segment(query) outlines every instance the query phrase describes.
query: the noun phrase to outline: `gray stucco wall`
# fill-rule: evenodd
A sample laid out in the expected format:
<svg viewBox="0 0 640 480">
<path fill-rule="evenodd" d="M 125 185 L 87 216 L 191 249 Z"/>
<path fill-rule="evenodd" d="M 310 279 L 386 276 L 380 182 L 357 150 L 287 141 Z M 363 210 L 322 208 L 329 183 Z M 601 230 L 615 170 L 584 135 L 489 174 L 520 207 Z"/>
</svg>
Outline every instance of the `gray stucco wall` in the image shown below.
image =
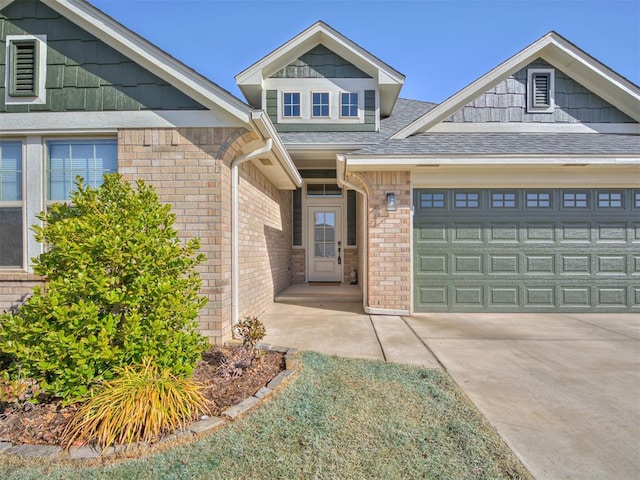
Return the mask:
<svg viewBox="0 0 640 480">
<path fill-rule="evenodd" d="M 469 122 L 478 123 L 492 122 L 547 123 L 635 123 L 634 120 L 578 83 L 559 70 L 555 69 L 555 107 L 553 113 L 527 113 L 527 69 L 532 68 L 554 68 L 554 67 L 540 58 L 498 84 L 493 88 L 468 104 L 445 121 L 457 123 Z"/>
</svg>

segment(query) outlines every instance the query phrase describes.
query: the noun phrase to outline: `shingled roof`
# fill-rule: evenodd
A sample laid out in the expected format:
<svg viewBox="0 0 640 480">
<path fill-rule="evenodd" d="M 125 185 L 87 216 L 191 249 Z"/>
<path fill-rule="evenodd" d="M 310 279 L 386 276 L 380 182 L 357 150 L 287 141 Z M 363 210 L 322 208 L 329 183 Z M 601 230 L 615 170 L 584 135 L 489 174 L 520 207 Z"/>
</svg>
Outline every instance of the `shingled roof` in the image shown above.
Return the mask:
<svg viewBox="0 0 640 480">
<path fill-rule="evenodd" d="M 640 136 L 636 135 L 593 133 L 503 133 L 482 132 L 484 133 L 423 133 L 399 140 L 388 140 L 367 146 L 349 155 L 352 156 L 361 155 L 414 156 L 455 155 L 556 155 L 560 156 L 573 155 L 640 155 Z"/>
</svg>

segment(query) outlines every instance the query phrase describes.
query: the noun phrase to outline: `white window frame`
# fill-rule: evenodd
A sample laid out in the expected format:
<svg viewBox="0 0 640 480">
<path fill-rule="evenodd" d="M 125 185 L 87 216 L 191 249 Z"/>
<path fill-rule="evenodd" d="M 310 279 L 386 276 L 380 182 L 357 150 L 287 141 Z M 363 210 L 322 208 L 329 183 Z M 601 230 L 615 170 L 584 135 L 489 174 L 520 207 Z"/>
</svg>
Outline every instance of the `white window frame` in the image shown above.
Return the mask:
<svg viewBox="0 0 640 480">
<path fill-rule="evenodd" d="M 339 113 L 339 118 L 349 119 L 360 118 L 360 97 L 359 92 L 353 92 L 341 91 L 339 94 L 340 98 Z M 343 115 L 343 108 L 346 104 L 350 109 L 354 104 L 350 102 L 351 103 L 345 104 L 343 102 L 343 94 L 351 95 L 356 95 L 356 100 L 355 104 L 356 110 L 356 115 Z"/>
<path fill-rule="evenodd" d="M 302 118 L 302 97 L 301 92 L 293 91 L 282 91 L 282 106 L 281 115 L 283 119 L 298 119 Z M 299 112 L 299 115 L 285 115 L 285 108 L 287 104 L 285 104 L 285 99 L 286 95 L 295 95 L 296 93 L 298 96 L 298 102 L 297 104 Z M 291 103 L 290 106 L 297 105 L 292 103 Z"/>
<path fill-rule="evenodd" d="M 311 114 L 311 118 L 316 119 L 326 119 L 331 118 L 331 93 L 327 91 L 312 91 L 310 96 Z M 327 95 L 327 101 L 326 106 L 327 110 L 327 115 L 314 115 L 314 108 L 316 105 L 314 102 L 314 97 L 316 94 L 321 95 Z M 325 106 L 324 102 L 317 104 L 321 108 Z"/>
<path fill-rule="evenodd" d="M 20 143 L 21 155 L 21 184 L 22 191 L 21 200 L 15 201 L 4 201 L 0 200 L 0 208 L 20 208 L 22 216 L 22 261 L 21 265 L 14 265 L 0 266 L 0 272 L 9 271 L 23 270 L 26 262 L 27 254 L 27 238 L 24 237 L 29 233 L 29 229 L 25 228 L 26 224 L 26 172 L 25 143 L 24 138 L 0 138 L 0 143 L 11 142 Z"/>
<path fill-rule="evenodd" d="M 555 106 L 555 70 L 546 68 L 532 68 L 527 70 L 527 113 L 553 113 Z M 549 105 L 540 106 L 535 104 L 534 86 L 534 76 L 540 74 L 549 75 Z"/>
<path fill-rule="evenodd" d="M 47 62 L 47 35 L 6 35 L 6 49 L 5 56 L 6 60 L 5 71 L 5 105 L 15 105 L 46 104 L 46 78 L 47 74 L 46 70 Z M 11 73 L 12 69 L 10 63 L 12 59 L 11 52 L 12 43 L 16 41 L 30 41 L 34 40 L 38 42 L 38 60 L 38 71 L 37 75 L 38 87 L 38 96 L 34 97 L 10 96 L 11 86 Z"/>
<path fill-rule="evenodd" d="M 36 135 L 0 137 L 0 141 L 17 141 L 22 143 L 22 198 L 23 222 L 23 264 L 19 267 L 0 267 L 0 276 L 6 272 L 21 272 L 34 273 L 29 259 L 36 257 L 44 251 L 43 245 L 35 240 L 31 228 L 35 225 L 42 225 L 41 221 L 37 219 L 37 215 L 52 204 L 63 200 L 47 201 L 48 180 L 47 176 L 48 146 L 47 141 L 52 140 L 89 140 L 112 139 L 116 141 L 116 156 L 118 143 L 116 136 L 99 133 L 92 134 L 83 132 L 82 134 L 65 137 Z"/>
</svg>

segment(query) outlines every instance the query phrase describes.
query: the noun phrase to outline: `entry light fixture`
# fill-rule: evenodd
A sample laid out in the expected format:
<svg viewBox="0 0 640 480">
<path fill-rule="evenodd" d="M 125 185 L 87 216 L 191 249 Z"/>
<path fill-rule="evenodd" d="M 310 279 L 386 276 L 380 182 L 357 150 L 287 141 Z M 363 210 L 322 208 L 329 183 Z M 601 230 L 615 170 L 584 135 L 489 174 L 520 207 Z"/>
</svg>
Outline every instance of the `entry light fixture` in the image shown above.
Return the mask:
<svg viewBox="0 0 640 480">
<path fill-rule="evenodd" d="M 394 192 L 389 192 L 387 193 L 386 194 L 386 207 L 387 211 L 396 211 L 397 209 L 397 200 Z"/>
</svg>

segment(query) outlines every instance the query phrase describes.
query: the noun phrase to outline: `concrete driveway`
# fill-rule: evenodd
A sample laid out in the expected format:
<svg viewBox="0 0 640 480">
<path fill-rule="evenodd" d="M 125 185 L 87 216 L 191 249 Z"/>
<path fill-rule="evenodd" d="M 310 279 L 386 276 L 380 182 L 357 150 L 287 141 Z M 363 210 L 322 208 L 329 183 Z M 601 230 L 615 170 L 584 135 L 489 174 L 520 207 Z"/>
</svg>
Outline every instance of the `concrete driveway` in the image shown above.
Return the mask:
<svg viewBox="0 0 640 480">
<path fill-rule="evenodd" d="M 492 424 L 537 479 L 640 479 L 640 314 L 430 314 L 405 319 L 417 335 L 425 341 L 445 368 Z"/>
<path fill-rule="evenodd" d="M 640 479 L 640 314 L 427 314 L 410 317 L 390 317 L 366 315 L 358 304 L 330 302 L 301 305 L 274 304 L 261 318 L 267 328 L 267 342 L 343 356 L 369 358 L 445 369 L 488 419 L 537 479 Z"/>
</svg>

